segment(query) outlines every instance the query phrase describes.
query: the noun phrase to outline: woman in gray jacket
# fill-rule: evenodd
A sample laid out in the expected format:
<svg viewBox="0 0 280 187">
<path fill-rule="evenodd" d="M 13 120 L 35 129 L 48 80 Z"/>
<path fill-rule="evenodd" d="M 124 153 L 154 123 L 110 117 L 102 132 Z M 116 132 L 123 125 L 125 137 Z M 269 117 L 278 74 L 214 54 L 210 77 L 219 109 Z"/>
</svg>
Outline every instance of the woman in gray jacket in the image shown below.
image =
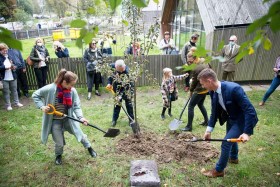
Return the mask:
<svg viewBox="0 0 280 187">
<path fill-rule="evenodd" d="M 55 142 L 55 164 L 60 165 L 62 164 L 62 160 L 63 148 L 65 144 L 64 135 L 64 131 L 67 131 L 72 134 L 77 138 L 78 142 L 81 142 L 85 148 L 87 148 L 89 152 L 92 157 L 96 157 L 97 155 L 95 151 L 91 147 L 91 145 L 86 136 L 81 129 L 79 123 L 70 119 L 53 115 L 48 115 L 47 112 L 49 112 L 50 108 L 47 104 L 52 104 L 56 109 L 58 111 L 68 115 L 68 116 L 76 118 L 84 122 L 84 125 L 87 125 L 88 120 L 84 118 L 80 105 L 80 100 L 77 92 L 75 88 L 73 87 L 78 79 L 77 75 L 72 72 L 65 69 L 62 69 L 59 73 L 54 83 L 45 86 L 41 88 L 33 93 L 32 97 L 37 107 L 44 112 L 43 116 L 42 125 L 41 139 L 43 144 L 47 144 L 48 135 L 52 134 L 53 141 Z"/>
</svg>

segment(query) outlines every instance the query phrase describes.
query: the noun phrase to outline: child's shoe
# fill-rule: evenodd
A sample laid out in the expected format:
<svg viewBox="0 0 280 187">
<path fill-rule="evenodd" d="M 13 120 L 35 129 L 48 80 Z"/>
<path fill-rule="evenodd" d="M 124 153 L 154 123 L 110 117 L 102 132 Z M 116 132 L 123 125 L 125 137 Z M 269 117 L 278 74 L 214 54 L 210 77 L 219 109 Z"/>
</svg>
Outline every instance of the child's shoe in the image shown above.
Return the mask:
<svg viewBox="0 0 280 187">
<path fill-rule="evenodd" d="M 161 114 L 161 119 L 164 120 L 165 119 L 165 115 Z"/>
</svg>

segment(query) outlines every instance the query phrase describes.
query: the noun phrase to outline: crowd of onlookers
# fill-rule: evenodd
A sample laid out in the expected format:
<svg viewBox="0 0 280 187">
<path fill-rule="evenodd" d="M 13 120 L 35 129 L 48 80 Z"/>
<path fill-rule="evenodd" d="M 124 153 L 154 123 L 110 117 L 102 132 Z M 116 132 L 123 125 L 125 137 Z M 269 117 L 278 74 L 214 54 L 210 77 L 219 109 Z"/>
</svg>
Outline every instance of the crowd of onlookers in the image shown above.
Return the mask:
<svg viewBox="0 0 280 187">
<path fill-rule="evenodd" d="M 205 63 L 205 58 L 196 56 L 196 44 L 199 38 L 199 34 L 193 34 L 188 42 L 187 41 L 181 50 L 181 56 L 183 67 L 194 65 L 194 69 L 185 71 L 182 75 L 173 75 L 172 70 L 168 67 L 164 68 L 161 89 L 163 105 L 161 119 L 164 120 L 166 109 L 169 116 L 172 117 L 172 102 L 178 100 L 178 90 L 176 82 L 180 80 L 185 80 L 185 91 L 190 93 L 185 108 L 188 104 L 188 121 L 185 127 L 180 130 L 185 131 L 192 131 L 193 127 L 194 109 L 197 105 L 205 119 L 199 124 L 207 127 L 204 135 L 204 139 L 209 140 L 218 120 L 222 126 L 226 122 L 226 133 L 225 140 L 231 140 L 222 142 L 222 149 L 220 157 L 214 169 L 201 172 L 206 176 L 211 177 L 220 177 L 224 176 L 224 170 L 228 163 L 238 164 L 238 147 L 237 142 L 241 141 L 245 142 L 249 140 L 254 128 L 258 121 L 257 113 L 241 86 L 234 82 L 236 67 L 235 59 L 239 53 L 240 46 L 237 43 L 237 37 L 234 35 L 230 36 L 228 44 L 223 47 L 220 54 L 224 59 L 222 63 L 222 81 L 218 80 L 217 75 L 211 68 L 211 64 Z M 83 116 L 77 91 L 73 88 L 78 78 L 73 72 L 62 69 L 53 83 L 46 85 L 50 55 L 41 38 L 37 38 L 30 53 L 30 58 L 37 82 L 38 86 L 38 90 L 34 92 L 32 96 L 36 106 L 46 113 L 51 109 L 46 103 L 52 103 L 59 112 L 73 116 L 87 125 L 88 121 Z M 17 107 L 23 107 L 18 98 L 23 94 L 25 97 L 29 97 L 28 87 L 26 75 L 26 65 L 19 50 L 9 48 L 6 44 L 0 43 L 0 78 L 3 85 L 3 93 L 6 110 L 12 110 L 12 104 Z M 110 65 L 113 70 L 112 75 L 109 76 L 106 88 L 114 93 L 115 98 L 114 109 L 112 120 L 112 127 L 116 126 L 120 111 L 122 107 L 121 103 L 124 99 L 126 107 L 126 114 L 128 115 L 129 123 L 133 130 L 135 124 L 132 101 L 134 88 L 134 84 L 132 81 L 124 82 L 129 79 L 129 69 L 123 60 L 120 59 Z M 86 136 L 79 128 L 78 124 L 55 115 L 49 115 L 43 114 L 43 126 L 45 127 L 42 134 L 42 142 L 46 143 L 48 135 L 52 134 L 55 145 L 56 164 L 61 165 L 64 142 L 63 134 L 65 129 L 76 136 L 79 141 L 88 149 L 89 153 L 92 157 L 96 157 L 97 153 L 92 149 L 91 145 Z M 102 75 L 98 68 L 98 64 L 102 62 L 104 56 L 111 56 L 113 52 L 111 46 L 117 42 L 109 35 L 98 41 L 92 40 L 85 51 L 83 56 L 86 72 L 88 93 L 87 100 L 91 99 L 94 85 L 96 96 L 100 96 L 99 87 L 102 81 Z M 268 98 L 280 84 L 280 57 L 279 55 L 273 68 L 275 76 L 270 86 L 259 105 L 263 106 Z M 170 37 L 170 33 L 166 31 L 163 38 L 158 45 L 163 55 L 177 54 L 174 42 Z M 61 43 L 55 40 L 53 47 L 58 58 L 69 58 L 69 50 Z M 132 42 L 125 52 L 125 55 L 132 55 L 136 56 L 141 55 L 141 48 L 138 42 Z M 208 93 L 211 99 L 211 114 L 209 117 L 206 109 L 203 104 Z M 11 95 L 14 100 L 11 104 Z M 73 131 L 74 127 L 80 130 Z"/>
<path fill-rule="evenodd" d="M 22 106 L 18 98 L 22 96 L 29 97 L 28 87 L 26 75 L 26 64 L 22 56 L 20 51 L 10 48 L 5 44 L 1 42 L 0 49 L 1 52 L 0 57 L 0 69 L 1 73 L 0 80 L 2 81 L 4 98 L 7 111 L 13 109 L 10 100 L 10 95 L 13 96 L 15 106 Z M 113 54 L 112 45 L 117 44 L 112 34 L 105 33 L 102 39 L 98 40 L 93 40 L 85 51 L 83 57 L 87 74 L 87 82 L 88 94 L 87 99 L 90 100 L 92 96 L 93 85 L 95 89 L 95 95 L 100 96 L 99 87 L 102 81 L 101 73 L 96 68 L 97 63 L 101 63 L 104 56 L 112 56 Z M 39 89 L 47 84 L 48 65 L 50 57 L 48 49 L 44 46 L 44 40 L 36 37 L 34 45 L 30 53 L 30 58 L 33 62 L 32 67 L 34 71 L 38 87 Z M 233 35 L 229 39 L 229 44 L 224 46 L 220 54 L 224 58 L 224 62 L 222 62 L 222 80 L 234 81 L 236 66 L 235 59 L 239 52 L 240 47 L 237 43 L 237 37 Z M 180 52 L 181 58 L 183 65 L 187 66 L 198 60 L 195 58 L 191 59 L 192 54 L 195 54 L 196 44 L 199 38 L 199 34 L 195 34 L 191 35 L 190 40 L 186 42 Z M 163 33 L 163 37 L 158 46 L 163 55 L 167 55 L 178 54 L 178 50 L 176 50 L 174 40 L 170 37 L 170 33 L 167 31 Z M 130 43 L 124 52 L 124 55 L 129 55 L 138 56 L 143 54 L 143 50 L 139 42 L 135 41 Z M 59 41 L 53 41 L 53 48 L 58 58 L 66 58 L 70 57 L 68 49 Z M 270 95 L 280 84 L 278 76 L 275 75 L 272 85 L 259 105 L 262 106 Z M 184 77 L 185 83 L 185 91 L 189 91 L 190 87 L 190 76 Z M 279 71 L 279 57 L 273 71 L 277 74 Z M 191 74 L 191 71 L 186 71 L 185 73 Z"/>
</svg>

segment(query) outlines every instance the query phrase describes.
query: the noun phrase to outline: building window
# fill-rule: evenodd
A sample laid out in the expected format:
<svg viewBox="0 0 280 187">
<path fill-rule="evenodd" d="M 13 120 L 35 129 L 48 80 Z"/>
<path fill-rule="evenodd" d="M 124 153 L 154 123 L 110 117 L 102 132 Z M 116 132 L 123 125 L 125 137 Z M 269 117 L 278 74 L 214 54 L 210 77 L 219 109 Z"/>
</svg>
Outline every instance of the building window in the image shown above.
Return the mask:
<svg viewBox="0 0 280 187">
<path fill-rule="evenodd" d="M 198 46 L 202 46 L 205 47 L 205 32 L 201 18 L 196 1 L 197 0 L 179 0 L 176 11 L 173 11 L 173 15 L 174 21 L 171 23 L 173 36 L 172 36 L 175 42 L 175 44 L 179 49 L 179 50 L 183 47 L 186 42 L 190 40 L 190 36 L 194 33 L 198 33 L 200 36 L 199 40 L 197 44 Z"/>
</svg>

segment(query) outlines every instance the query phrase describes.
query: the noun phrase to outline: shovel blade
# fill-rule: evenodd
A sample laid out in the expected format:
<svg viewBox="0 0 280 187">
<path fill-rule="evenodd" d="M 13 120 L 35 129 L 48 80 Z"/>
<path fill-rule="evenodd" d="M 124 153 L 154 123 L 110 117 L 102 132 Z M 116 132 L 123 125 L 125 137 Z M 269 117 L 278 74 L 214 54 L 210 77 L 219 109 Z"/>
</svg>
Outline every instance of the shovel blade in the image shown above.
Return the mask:
<svg viewBox="0 0 280 187">
<path fill-rule="evenodd" d="M 174 120 L 170 122 L 169 127 L 170 130 L 177 130 L 178 129 L 180 125 L 183 121 L 176 119 L 174 119 Z"/>
<path fill-rule="evenodd" d="M 138 123 L 134 122 L 131 122 L 130 125 L 134 134 L 136 134 L 140 132 L 140 128 Z"/>
<path fill-rule="evenodd" d="M 109 128 L 105 134 L 104 137 L 115 137 L 119 135 L 120 134 L 120 130 L 119 129 L 115 129 Z"/>
</svg>

